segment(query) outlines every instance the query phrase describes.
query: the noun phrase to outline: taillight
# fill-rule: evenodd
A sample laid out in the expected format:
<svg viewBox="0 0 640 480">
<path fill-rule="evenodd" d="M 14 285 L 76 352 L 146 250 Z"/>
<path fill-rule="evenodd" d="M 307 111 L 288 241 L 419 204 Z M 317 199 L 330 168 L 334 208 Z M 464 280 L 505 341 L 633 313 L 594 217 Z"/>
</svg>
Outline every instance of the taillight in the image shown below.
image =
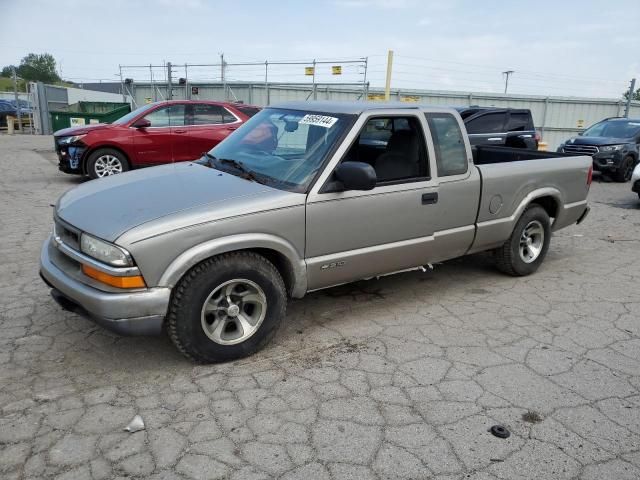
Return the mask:
<svg viewBox="0 0 640 480">
<path fill-rule="evenodd" d="M 592 182 L 593 172 L 593 165 L 590 165 L 587 177 L 587 186 L 590 186 Z"/>
<path fill-rule="evenodd" d="M 536 132 L 535 134 L 535 138 L 536 142 L 540 142 L 541 141 L 541 137 L 540 133 Z"/>
</svg>

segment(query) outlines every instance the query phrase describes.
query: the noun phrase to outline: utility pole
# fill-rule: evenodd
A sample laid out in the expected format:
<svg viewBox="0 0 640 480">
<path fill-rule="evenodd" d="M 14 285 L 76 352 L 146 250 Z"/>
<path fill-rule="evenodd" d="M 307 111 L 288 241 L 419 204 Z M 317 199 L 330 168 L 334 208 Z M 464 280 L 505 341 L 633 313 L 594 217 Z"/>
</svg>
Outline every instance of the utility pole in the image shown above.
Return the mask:
<svg viewBox="0 0 640 480">
<path fill-rule="evenodd" d="M 389 50 L 388 53 L 387 69 L 386 73 L 385 94 L 385 101 L 389 101 L 390 97 L 391 76 L 392 72 L 393 58 L 393 50 Z"/>
<path fill-rule="evenodd" d="M 625 109 L 625 115 L 624 113 L 625 118 L 628 118 L 632 99 L 635 92 L 635 86 L 636 80 L 634 77 L 631 81 Z"/>
<path fill-rule="evenodd" d="M 121 86 L 121 91 L 123 99 L 123 102 L 126 102 L 126 97 L 124 88 L 124 84 L 122 71 L 122 67 L 123 66 L 119 65 L 119 74 Z"/>
<path fill-rule="evenodd" d="M 316 61 L 314 58 L 313 63 L 313 68 L 312 87 L 313 99 L 317 101 L 316 79 L 315 81 L 316 75 Z"/>
<path fill-rule="evenodd" d="M 21 133 L 23 133 L 21 117 L 21 112 L 19 100 L 18 90 L 18 86 L 17 81 L 18 79 L 15 67 L 11 70 L 13 70 L 14 95 L 15 97 L 16 107 L 16 111 L 17 119 L 19 127 Z"/>
<path fill-rule="evenodd" d="M 265 104 L 268 106 L 270 103 L 269 85 L 268 82 L 268 62 L 269 61 L 265 60 Z"/>
<path fill-rule="evenodd" d="M 220 53 L 221 79 L 221 81 L 223 85 L 223 91 L 225 102 L 227 99 L 227 91 L 225 73 L 225 68 L 224 53 Z"/>
<path fill-rule="evenodd" d="M 507 94 L 509 78 L 514 72 L 513 70 L 509 70 L 507 71 L 503 71 L 502 74 L 505 75 L 505 86 L 504 93 Z"/>
<path fill-rule="evenodd" d="M 167 90 L 168 88 L 167 94 L 167 98 L 168 100 L 172 100 L 173 93 L 172 90 L 172 66 L 171 62 L 167 62 Z"/>
</svg>

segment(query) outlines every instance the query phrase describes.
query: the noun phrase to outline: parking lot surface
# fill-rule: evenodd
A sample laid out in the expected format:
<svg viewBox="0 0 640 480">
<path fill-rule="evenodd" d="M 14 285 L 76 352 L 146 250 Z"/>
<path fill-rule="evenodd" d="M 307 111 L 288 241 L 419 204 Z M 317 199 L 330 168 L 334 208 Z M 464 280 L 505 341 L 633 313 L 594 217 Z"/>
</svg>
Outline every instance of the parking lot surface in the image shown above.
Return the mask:
<svg viewBox="0 0 640 480">
<path fill-rule="evenodd" d="M 51 137 L 0 136 L 0 228 L 0 479 L 90 479 L 125 478 L 188 479 L 475 479 L 639 479 L 640 471 L 640 204 L 628 185 L 595 180 L 590 193 L 591 214 L 583 224 L 562 230 L 553 237 L 547 259 L 536 275 L 512 279 L 493 270 L 490 255 L 477 255 L 434 266 L 434 271 L 407 273 L 318 292 L 290 304 L 286 323 L 273 344 L 246 360 L 220 365 L 194 365 L 180 356 L 167 338 L 122 338 L 56 306 L 38 275 L 39 250 L 51 227 L 52 207 L 59 195 L 82 180 L 58 172 Z M 134 434 L 122 431 L 136 413 L 141 415 L 147 428 Z M 512 435 L 503 439 L 489 433 L 491 425 L 504 425 Z"/>
</svg>

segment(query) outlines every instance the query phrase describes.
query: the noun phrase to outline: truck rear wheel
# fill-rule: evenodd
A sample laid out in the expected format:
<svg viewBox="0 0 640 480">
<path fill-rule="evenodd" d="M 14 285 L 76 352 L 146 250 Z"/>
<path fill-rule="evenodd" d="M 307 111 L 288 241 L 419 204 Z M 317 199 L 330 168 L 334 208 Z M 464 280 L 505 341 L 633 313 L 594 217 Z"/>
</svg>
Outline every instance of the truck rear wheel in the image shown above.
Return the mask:
<svg viewBox="0 0 640 480">
<path fill-rule="evenodd" d="M 275 334 L 285 317 L 287 300 L 286 289 L 280 274 L 273 264 L 263 257 L 252 252 L 233 252 L 208 259 L 191 269 L 175 287 L 168 313 L 168 334 L 178 349 L 190 359 L 205 363 L 229 361 L 250 355 L 263 347 Z"/>
<path fill-rule="evenodd" d="M 549 215 L 540 205 L 530 205 L 523 213 L 517 223 L 509 239 L 503 246 L 495 250 L 496 266 L 501 272 L 514 276 L 524 276 L 535 272 L 543 261 L 548 249 L 551 235 Z"/>
</svg>

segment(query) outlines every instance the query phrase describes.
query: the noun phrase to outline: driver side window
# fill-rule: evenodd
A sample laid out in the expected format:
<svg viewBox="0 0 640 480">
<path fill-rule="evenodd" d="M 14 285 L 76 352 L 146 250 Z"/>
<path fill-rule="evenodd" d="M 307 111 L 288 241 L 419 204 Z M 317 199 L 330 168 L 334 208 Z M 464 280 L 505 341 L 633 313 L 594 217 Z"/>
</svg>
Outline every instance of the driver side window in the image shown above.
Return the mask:
<svg viewBox="0 0 640 480">
<path fill-rule="evenodd" d="M 429 174 L 426 147 L 420 123 L 416 117 L 406 116 L 408 117 L 377 117 L 369 119 L 361 131 L 355 144 L 350 148 L 343 161 L 357 161 L 370 164 L 376 172 L 377 184 L 392 183 L 401 183 L 426 179 Z"/>
<path fill-rule="evenodd" d="M 185 105 L 177 104 L 163 107 L 157 109 L 145 116 L 145 119 L 149 120 L 152 128 L 153 127 L 184 126 L 184 121 Z"/>
</svg>

